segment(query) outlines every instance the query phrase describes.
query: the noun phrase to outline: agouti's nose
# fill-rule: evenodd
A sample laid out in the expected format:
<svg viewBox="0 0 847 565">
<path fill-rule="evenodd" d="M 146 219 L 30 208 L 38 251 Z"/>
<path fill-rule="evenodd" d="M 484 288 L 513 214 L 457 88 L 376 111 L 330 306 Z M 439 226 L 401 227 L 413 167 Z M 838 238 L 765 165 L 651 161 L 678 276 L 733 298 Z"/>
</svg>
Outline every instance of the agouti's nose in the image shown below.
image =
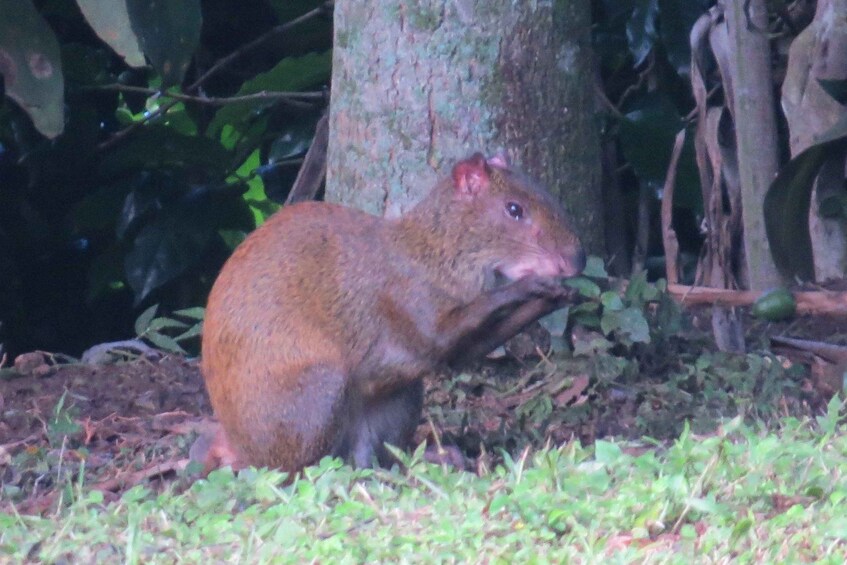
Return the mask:
<svg viewBox="0 0 847 565">
<path fill-rule="evenodd" d="M 587 258 L 584 250 L 580 246 L 577 250 L 573 257 L 572 262 L 572 267 L 575 271 L 575 275 L 582 273 L 586 266 L 587 262 Z"/>
<path fill-rule="evenodd" d="M 587 260 L 585 252 L 581 247 L 577 247 L 577 248 L 567 253 L 562 257 L 560 266 L 563 276 L 568 277 L 579 275 L 585 268 Z"/>
</svg>

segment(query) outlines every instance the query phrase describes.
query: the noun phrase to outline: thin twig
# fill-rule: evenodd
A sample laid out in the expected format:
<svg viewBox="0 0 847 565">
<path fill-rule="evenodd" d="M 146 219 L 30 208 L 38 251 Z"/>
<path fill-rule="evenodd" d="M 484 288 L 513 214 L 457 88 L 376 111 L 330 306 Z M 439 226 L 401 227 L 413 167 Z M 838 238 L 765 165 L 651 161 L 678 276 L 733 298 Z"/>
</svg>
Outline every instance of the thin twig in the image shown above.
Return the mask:
<svg viewBox="0 0 847 565">
<path fill-rule="evenodd" d="M 328 136 L 328 110 L 318 121 L 312 143 L 307 152 L 297 176 L 286 200 L 285 204 L 289 205 L 296 202 L 314 200 L 326 175 Z"/>
<path fill-rule="evenodd" d="M 675 139 L 662 196 L 661 209 L 661 230 L 666 260 L 666 277 L 669 284 L 679 283 L 679 272 L 677 264 L 678 246 L 678 239 L 672 223 L 673 209 L 673 197 L 677 174 L 677 167 L 685 139 L 686 129 L 682 128 L 678 133 Z"/>
<path fill-rule="evenodd" d="M 684 122 L 689 123 L 694 121 L 698 116 L 698 108 L 695 106 L 683 119 Z M 712 100 L 713 96 L 723 87 L 719 84 L 714 86 L 713 86 L 711 90 L 707 93 L 705 98 L 704 103 L 707 103 Z"/>
<path fill-rule="evenodd" d="M 297 25 L 327 12 L 333 8 L 334 2 L 330 0 L 318 7 L 290 21 L 273 28 L 255 40 L 243 46 L 220 60 L 199 77 L 195 82 L 184 90 L 189 93 L 194 93 L 203 85 L 208 78 L 246 53 L 260 46 L 273 37 L 288 30 Z M 178 99 L 174 98 L 150 112 L 143 121 L 134 123 L 112 135 L 109 139 L 96 146 L 99 151 L 107 150 L 125 138 L 137 129 L 167 112 L 172 107 L 179 103 Z"/>
<path fill-rule="evenodd" d="M 221 59 L 211 67 L 192 84 L 185 91 L 192 92 L 199 88 L 208 78 L 246 53 L 261 46 L 268 40 L 281 33 L 285 32 L 299 24 L 321 15 L 332 10 L 334 2 L 328 1 L 320 6 L 288 22 L 276 26 L 256 39 L 248 43 Z"/>
<path fill-rule="evenodd" d="M 617 104 L 613 105 L 618 109 L 622 108 L 629 96 L 641 89 L 647 79 L 652 72 L 654 68 L 656 60 L 654 54 L 651 52 L 648 56 L 648 63 L 645 69 L 639 72 L 637 81 L 626 88 L 619 98 Z"/>
<path fill-rule="evenodd" d="M 595 81 L 594 86 L 595 93 L 601 103 L 615 118 L 619 119 L 623 119 L 624 115 L 616 105 L 611 101 L 603 90 L 602 85 L 598 85 Z"/>
<path fill-rule="evenodd" d="M 87 87 L 85 90 L 95 90 L 124 92 L 144 94 L 148 96 L 159 96 L 177 100 L 217 106 L 257 100 L 278 100 L 302 107 L 310 107 L 312 106 L 298 99 L 311 100 L 324 100 L 327 94 L 319 91 L 309 92 L 290 92 L 262 91 L 246 95 L 229 97 L 218 97 L 196 96 L 170 91 L 165 91 L 149 88 L 117 84 Z"/>
</svg>

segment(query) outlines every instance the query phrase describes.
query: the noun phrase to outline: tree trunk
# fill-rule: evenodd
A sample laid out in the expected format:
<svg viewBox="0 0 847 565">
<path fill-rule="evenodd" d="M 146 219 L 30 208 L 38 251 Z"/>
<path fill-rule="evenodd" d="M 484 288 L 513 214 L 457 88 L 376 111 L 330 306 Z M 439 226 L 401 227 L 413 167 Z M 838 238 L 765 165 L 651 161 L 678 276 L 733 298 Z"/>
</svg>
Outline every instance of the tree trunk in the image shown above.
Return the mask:
<svg viewBox="0 0 847 565">
<path fill-rule="evenodd" d="M 599 162 L 599 135 L 595 124 L 590 41 L 590 4 L 588 0 L 566 0 L 554 3 L 514 2 L 507 0 L 452 0 L 359 2 L 340 0 L 335 4 L 335 32 L 326 199 L 394 217 L 411 207 L 455 161 L 479 149 L 489 155 L 501 149 L 529 175 L 542 181 L 572 213 L 575 225 L 589 253 L 604 254 Z"/>
<path fill-rule="evenodd" d="M 745 256 L 750 288 L 763 289 L 779 284 L 781 280 L 772 258 L 765 231 L 763 209 L 764 196 L 778 169 L 777 140 L 773 87 L 770 65 L 770 47 L 767 32 L 767 16 L 765 0 L 729 0 L 725 9 L 732 51 L 731 62 L 734 93 L 733 114 L 736 132 L 741 190 Z"/>
</svg>

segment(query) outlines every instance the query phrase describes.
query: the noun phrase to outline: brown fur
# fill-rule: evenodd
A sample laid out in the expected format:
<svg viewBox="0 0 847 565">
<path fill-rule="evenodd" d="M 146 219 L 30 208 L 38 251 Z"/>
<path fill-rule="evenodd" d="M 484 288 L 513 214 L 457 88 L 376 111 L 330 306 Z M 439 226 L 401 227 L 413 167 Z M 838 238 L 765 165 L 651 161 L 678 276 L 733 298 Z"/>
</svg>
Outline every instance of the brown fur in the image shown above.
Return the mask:
<svg viewBox="0 0 847 565">
<path fill-rule="evenodd" d="M 539 316 L 554 309 L 565 294 L 560 285 L 551 283 L 555 276 L 577 274 L 584 264 L 584 255 L 559 205 L 547 194 L 513 171 L 487 164 L 479 154 L 457 164 L 452 177 L 440 182 L 418 206 L 398 220 L 383 219 L 334 204 L 309 202 L 283 208 L 243 242 L 224 267 L 210 294 L 204 327 L 202 368 L 212 403 L 224 430 L 206 465 L 221 464 L 271 466 L 294 472 L 328 454 L 339 455 L 359 466 L 390 461 L 382 442 L 406 447 L 421 415 L 422 377 L 448 364 L 486 353 Z M 486 291 L 495 273 L 517 273 L 521 280 Z M 507 202 L 520 202 L 528 221 L 517 221 L 504 212 Z"/>
</svg>

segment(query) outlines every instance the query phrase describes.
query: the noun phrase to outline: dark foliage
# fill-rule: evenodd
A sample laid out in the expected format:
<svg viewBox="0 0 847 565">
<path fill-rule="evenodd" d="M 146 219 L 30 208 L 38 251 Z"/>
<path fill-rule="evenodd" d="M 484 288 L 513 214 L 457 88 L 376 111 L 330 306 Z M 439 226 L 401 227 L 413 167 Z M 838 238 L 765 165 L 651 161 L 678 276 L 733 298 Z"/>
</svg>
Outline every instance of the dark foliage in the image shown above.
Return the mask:
<svg viewBox="0 0 847 565">
<path fill-rule="evenodd" d="M 235 244 L 260 223 L 287 194 L 326 102 L 331 41 L 331 12 L 324 10 L 253 48 L 244 47 L 279 26 L 325 5 L 315 0 L 180 1 L 145 10 L 150 3 L 127 2 L 133 30 L 151 65 L 134 69 L 99 38 L 73 0 L 45 0 L 34 4 L 59 42 L 64 83 L 64 132 L 51 140 L 40 134 L 22 106 L 0 95 L 0 340 L 10 354 L 37 348 L 76 354 L 91 343 L 131 336 L 133 321 L 145 307 L 158 302 L 165 311 L 203 304 L 211 282 Z M 266 92 L 312 92 L 305 98 L 255 97 L 243 103 L 213 103 L 154 95 L 164 85 L 173 85 L 169 91 L 198 97 L 221 98 Z M 178 30 L 184 46 L 154 27 L 161 25 Z M 241 55 L 204 78 L 214 65 L 236 51 Z"/>
</svg>

